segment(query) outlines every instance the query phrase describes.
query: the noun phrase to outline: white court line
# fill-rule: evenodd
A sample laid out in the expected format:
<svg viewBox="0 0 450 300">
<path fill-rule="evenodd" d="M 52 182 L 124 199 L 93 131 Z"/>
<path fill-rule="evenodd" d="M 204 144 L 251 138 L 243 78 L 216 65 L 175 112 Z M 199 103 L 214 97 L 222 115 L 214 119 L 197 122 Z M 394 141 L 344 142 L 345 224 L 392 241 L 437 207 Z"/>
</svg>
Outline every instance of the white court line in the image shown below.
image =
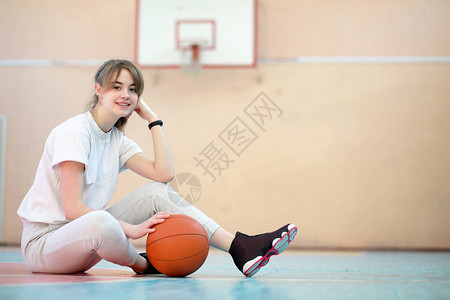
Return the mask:
<svg viewBox="0 0 450 300">
<path fill-rule="evenodd" d="M 169 282 L 175 280 L 191 280 L 193 279 L 197 281 L 215 281 L 240 282 L 247 279 L 245 278 L 235 278 L 225 277 L 221 278 L 207 277 L 196 277 L 196 276 L 184 278 L 172 277 L 163 277 L 165 276 L 157 277 L 131 277 L 107 276 L 94 276 L 90 275 L 86 281 L 70 281 L 62 282 L 64 281 L 47 282 L 25 283 L 18 283 L 0 284 L 0 287 L 22 285 L 20 286 L 36 285 L 77 284 L 96 283 L 96 284 L 125 282 L 136 281 L 151 281 L 164 279 Z M 381 279 L 317 279 L 295 278 L 256 278 L 260 283 L 271 282 L 282 282 L 323 283 L 327 282 L 334 283 L 413 283 L 450 283 L 450 280 L 421 280 Z M 26 277 L 31 275 L 0 275 L 1 278 L 3 276 L 8 277 Z M 70 278 L 70 275 L 58 275 L 57 278 L 66 277 Z M 91 279 L 108 279 L 106 280 L 89 280 Z"/>
<path fill-rule="evenodd" d="M 361 64 L 402 63 L 450 63 L 450 56 L 300 56 L 296 57 L 262 57 L 258 58 L 258 64 L 350 64 L 357 63 Z M 0 61 L 0 67 L 38 67 L 61 66 L 98 66 L 109 59 L 4 59 Z M 130 57 L 125 59 L 133 61 Z"/>
<path fill-rule="evenodd" d="M 450 56 L 301 56 L 297 57 L 285 57 L 287 58 L 279 57 L 262 57 L 258 59 L 258 63 L 265 64 L 345 64 L 358 63 L 363 64 L 386 63 L 450 63 Z"/>
<path fill-rule="evenodd" d="M 99 66 L 103 63 L 109 59 L 49 59 L 5 59 L 0 61 L 0 67 L 38 67 L 59 66 Z"/>
<path fill-rule="evenodd" d="M 19 286 L 23 287 L 30 286 L 35 286 L 50 285 L 54 286 L 55 285 L 61 285 L 68 284 L 72 285 L 81 284 L 105 284 L 120 283 L 134 281 L 138 279 L 139 278 L 131 278 L 129 279 L 105 280 L 81 281 L 74 282 L 70 281 L 64 282 L 36 282 L 26 283 L 20 282 L 22 283 L 16 283 L 0 284 L 0 289 L 4 287 L 6 287 L 11 286 L 9 287 Z M 18 276 L 20 275 L 15 275 Z M 88 277 L 91 278 L 93 277 Z"/>
<path fill-rule="evenodd" d="M 328 282 L 351 283 L 393 283 L 391 282 L 400 283 L 427 283 L 431 282 L 436 283 L 450 283 L 450 280 L 419 280 L 385 279 L 319 279 L 297 278 L 275 278 L 253 277 L 262 283 L 267 282 L 307 282 L 311 283 L 318 282 Z M 225 277 L 221 278 L 215 277 L 196 277 L 194 276 L 190 278 L 202 281 L 239 281 L 246 280 L 246 278 L 235 278 Z M 161 278 L 175 280 L 180 278 L 161 277 Z M 156 278 L 147 278 L 150 279 L 158 279 Z"/>
</svg>

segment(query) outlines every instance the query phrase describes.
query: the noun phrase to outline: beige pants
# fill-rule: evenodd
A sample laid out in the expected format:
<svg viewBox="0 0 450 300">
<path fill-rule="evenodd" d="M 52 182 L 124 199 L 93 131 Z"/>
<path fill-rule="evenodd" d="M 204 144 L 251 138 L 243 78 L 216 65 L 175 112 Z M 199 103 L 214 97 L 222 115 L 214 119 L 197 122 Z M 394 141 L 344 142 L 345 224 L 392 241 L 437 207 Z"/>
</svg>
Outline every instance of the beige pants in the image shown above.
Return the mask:
<svg viewBox="0 0 450 300">
<path fill-rule="evenodd" d="M 55 225 L 42 223 L 32 223 L 24 221 L 24 227 L 22 239 L 22 251 L 26 265 L 32 272 L 66 273 L 71 273 L 88 270 L 103 259 L 124 266 L 131 266 L 136 262 L 138 254 L 127 238 L 118 222 L 120 220 L 132 224 L 139 224 L 158 212 L 168 212 L 172 214 L 182 214 L 190 216 L 202 224 L 210 238 L 220 226 L 210 218 L 176 194 L 168 184 L 153 182 L 141 187 L 112 206 L 105 211 L 94 211 L 68 223 Z"/>
</svg>

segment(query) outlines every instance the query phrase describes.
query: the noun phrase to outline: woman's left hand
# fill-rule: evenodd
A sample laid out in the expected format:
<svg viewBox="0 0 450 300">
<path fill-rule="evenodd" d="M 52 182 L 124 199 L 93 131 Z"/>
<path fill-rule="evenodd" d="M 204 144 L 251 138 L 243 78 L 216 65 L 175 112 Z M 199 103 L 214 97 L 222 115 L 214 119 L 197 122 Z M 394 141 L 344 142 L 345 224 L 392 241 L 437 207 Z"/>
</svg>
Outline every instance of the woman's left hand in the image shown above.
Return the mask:
<svg viewBox="0 0 450 300">
<path fill-rule="evenodd" d="M 141 118 L 146 120 L 150 123 L 155 121 L 159 119 L 158 118 L 157 116 L 142 98 L 140 98 L 137 103 L 134 112 L 136 112 Z M 128 119 L 131 115 L 131 114 L 127 116 Z"/>
</svg>

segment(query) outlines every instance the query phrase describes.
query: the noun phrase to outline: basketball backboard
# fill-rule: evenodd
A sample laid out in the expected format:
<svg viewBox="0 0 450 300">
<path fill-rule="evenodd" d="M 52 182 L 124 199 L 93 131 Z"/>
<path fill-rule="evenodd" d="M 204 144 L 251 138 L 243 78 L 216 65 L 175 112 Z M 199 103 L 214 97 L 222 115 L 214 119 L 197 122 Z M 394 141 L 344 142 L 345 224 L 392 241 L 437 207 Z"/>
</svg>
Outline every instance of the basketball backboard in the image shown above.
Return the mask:
<svg viewBox="0 0 450 300">
<path fill-rule="evenodd" d="M 256 44 L 257 0 L 137 0 L 136 43 L 135 61 L 142 67 L 177 68 L 189 63 L 197 63 L 205 68 L 236 67 L 254 67 L 256 63 Z"/>
</svg>

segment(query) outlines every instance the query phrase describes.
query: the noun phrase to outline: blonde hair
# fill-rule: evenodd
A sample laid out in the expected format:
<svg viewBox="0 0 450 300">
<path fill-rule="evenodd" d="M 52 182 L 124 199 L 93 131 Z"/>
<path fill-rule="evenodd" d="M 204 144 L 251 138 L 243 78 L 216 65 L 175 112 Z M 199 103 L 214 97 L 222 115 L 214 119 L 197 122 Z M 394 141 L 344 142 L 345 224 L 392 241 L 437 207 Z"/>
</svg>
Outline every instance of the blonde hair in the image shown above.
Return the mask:
<svg viewBox="0 0 450 300">
<path fill-rule="evenodd" d="M 144 88 L 144 83 L 142 74 L 140 70 L 136 65 L 131 62 L 127 60 L 117 59 L 111 59 L 102 64 L 97 71 L 94 77 L 95 83 L 99 83 L 103 88 L 110 89 L 110 83 L 114 81 L 112 76 L 116 76 L 115 80 L 118 78 L 123 68 L 127 69 L 131 74 L 136 85 L 136 90 L 139 98 L 141 96 Z M 97 104 L 99 99 L 95 91 L 88 105 L 88 109 L 90 110 L 94 109 Z M 113 125 L 122 131 L 127 123 L 127 119 L 124 117 L 122 117 Z"/>
</svg>

